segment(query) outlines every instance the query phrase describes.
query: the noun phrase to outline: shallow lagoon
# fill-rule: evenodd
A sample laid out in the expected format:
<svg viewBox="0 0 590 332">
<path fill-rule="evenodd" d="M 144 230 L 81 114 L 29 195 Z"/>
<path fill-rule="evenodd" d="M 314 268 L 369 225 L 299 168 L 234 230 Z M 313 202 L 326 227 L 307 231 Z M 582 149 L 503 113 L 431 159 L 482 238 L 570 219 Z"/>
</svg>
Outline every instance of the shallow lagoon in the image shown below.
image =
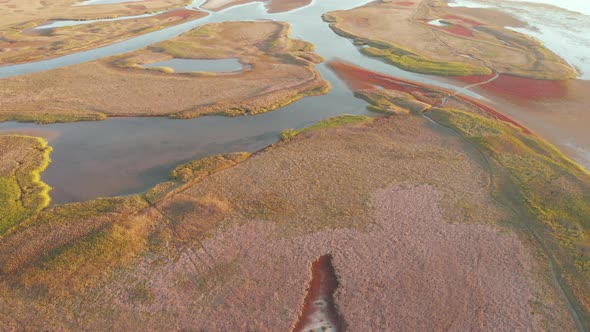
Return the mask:
<svg viewBox="0 0 590 332">
<path fill-rule="evenodd" d="M 144 68 L 149 68 L 166 67 L 171 69 L 178 73 L 203 72 L 223 73 L 240 71 L 244 69 L 244 65 L 241 64 L 238 59 L 225 59 L 213 60 L 191 59 L 169 59 L 171 60 L 162 61 L 143 65 Z"/>
</svg>

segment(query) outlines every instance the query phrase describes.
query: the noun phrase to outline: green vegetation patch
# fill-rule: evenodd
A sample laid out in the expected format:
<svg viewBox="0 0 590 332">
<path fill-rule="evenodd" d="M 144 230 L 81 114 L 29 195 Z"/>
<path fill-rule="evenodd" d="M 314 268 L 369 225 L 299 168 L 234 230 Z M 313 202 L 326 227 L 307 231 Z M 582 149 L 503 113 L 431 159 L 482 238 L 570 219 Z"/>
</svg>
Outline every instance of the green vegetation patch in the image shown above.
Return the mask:
<svg viewBox="0 0 590 332">
<path fill-rule="evenodd" d="M 331 23 L 330 28 L 337 34 L 346 38 L 353 39 L 355 44 L 365 46 L 360 51 L 366 55 L 383 59 L 389 63 L 404 70 L 418 73 L 448 76 L 489 75 L 493 73 L 491 69 L 487 67 L 458 62 L 438 61 L 431 59 L 410 50 L 386 41 L 374 40 L 358 36 L 350 32 L 336 26 L 336 23 Z M 329 22 L 334 19 L 328 16 L 324 16 L 324 20 Z"/>
<path fill-rule="evenodd" d="M 187 163 L 176 167 L 171 173 L 171 178 L 176 181 L 185 182 L 194 181 L 198 181 L 209 175 L 230 167 L 234 166 L 250 157 L 251 154 L 246 152 L 239 152 L 235 153 L 232 153 L 221 155 L 212 156 Z"/>
<path fill-rule="evenodd" d="M 415 114 L 420 113 L 432 106 L 430 105 L 419 101 L 409 94 L 388 90 L 374 90 L 363 90 L 355 91 L 355 96 L 364 100 L 370 104 L 366 107 L 371 111 L 381 113 L 399 115 L 413 113 Z"/>
<path fill-rule="evenodd" d="M 41 181 L 40 173 L 45 170 L 50 161 L 50 154 L 52 150 L 43 139 L 31 137 L 11 135 L 12 136 L 0 136 L 0 153 L 2 157 L 0 164 L 0 236 L 5 234 L 8 230 L 27 219 L 49 205 L 50 200 L 49 193 L 50 187 Z"/>
<path fill-rule="evenodd" d="M 344 115 L 338 116 L 321 121 L 315 124 L 298 130 L 296 129 L 287 129 L 281 133 L 281 139 L 284 141 L 288 141 L 294 137 L 302 133 L 310 132 L 319 130 L 324 129 L 337 127 L 349 124 L 354 124 L 368 122 L 373 120 L 374 118 L 358 115 L 350 115 L 346 114 Z"/>
<path fill-rule="evenodd" d="M 31 113 L 21 112 L 17 114 L 0 114 L 0 122 L 8 121 L 27 122 L 32 122 L 41 124 L 62 123 L 85 121 L 96 121 L 103 120 L 107 118 L 106 114 L 95 112 L 85 112 L 69 111 L 67 112 L 59 111 L 54 112 L 38 113 Z"/>
<path fill-rule="evenodd" d="M 382 58 L 391 64 L 404 70 L 419 73 L 446 76 L 460 76 L 483 75 L 491 75 L 493 71 L 489 68 L 465 63 L 433 60 L 418 54 L 406 54 L 406 52 L 400 52 L 400 48 L 392 45 L 386 46 L 389 43 L 381 42 L 377 44 L 370 42 L 368 47 L 362 48 L 362 53 L 374 57 Z"/>
<path fill-rule="evenodd" d="M 494 198 L 512 210 L 518 215 L 514 225 L 536 238 L 542 247 L 546 247 L 547 253 L 559 272 L 560 283 L 567 280 L 566 293 L 577 300 L 577 306 L 585 325 L 590 324 L 587 318 L 590 311 L 590 258 L 586 249 L 590 246 L 590 174 L 565 156 L 556 148 L 539 137 L 525 133 L 520 129 L 507 123 L 454 109 L 433 108 L 427 112 L 428 116 L 439 123 L 456 131 L 487 156 L 494 176 L 493 191 Z"/>
</svg>

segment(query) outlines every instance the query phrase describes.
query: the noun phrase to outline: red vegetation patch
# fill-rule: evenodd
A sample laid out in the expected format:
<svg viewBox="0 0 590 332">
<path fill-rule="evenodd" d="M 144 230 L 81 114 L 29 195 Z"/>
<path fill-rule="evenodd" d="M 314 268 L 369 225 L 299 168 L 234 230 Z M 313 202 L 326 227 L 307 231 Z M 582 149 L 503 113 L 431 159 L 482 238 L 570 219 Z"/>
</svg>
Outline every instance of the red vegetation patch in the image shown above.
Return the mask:
<svg viewBox="0 0 590 332">
<path fill-rule="evenodd" d="M 333 61 L 328 64 L 353 90 L 367 89 L 372 88 L 375 86 L 380 86 L 386 89 L 399 91 L 411 94 L 418 94 L 423 95 L 433 92 L 433 89 L 432 89 L 415 84 L 411 82 L 383 74 L 375 72 L 340 61 Z M 447 91 L 441 91 L 448 93 Z"/>
<path fill-rule="evenodd" d="M 486 90 L 501 95 L 512 97 L 516 97 L 523 100 L 538 99 L 559 99 L 565 97 L 568 93 L 568 81 L 546 80 L 535 79 L 504 74 L 500 74 L 498 78 L 491 82 L 480 87 Z M 459 81 L 470 83 L 477 83 L 489 80 L 493 76 L 468 76 L 466 77 L 456 77 Z"/>
<path fill-rule="evenodd" d="M 407 93 L 412 95 L 419 101 L 435 106 L 442 104 L 439 94 L 435 98 L 431 97 L 437 93 L 440 94 L 452 95 L 454 93 L 448 90 L 423 84 L 416 83 L 375 72 L 340 61 L 332 61 L 327 64 L 354 90 L 371 88 L 375 86 L 379 86 L 388 89 Z M 466 96 L 455 95 L 454 97 L 473 105 L 497 119 L 511 124 L 522 129 L 526 133 L 531 134 L 531 131 L 514 120 L 477 100 Z M 479 76 L 473 79 L 475 83 L 484 81 L 483 76 Z"/>
<path fill-rule="evenodd" d="M 459 25 L 448 25 L 450 26 L 438 27 L 437 26 L 438 29 L 446 31 L 459 36 L 472 37 L 473 35 L 473 31 L 469 28 Z"/>
<path fill-rule="evenodd" d="M 447 15 L 443 17 L 444 19 L 453 20 L 457 20 L 462 22 L 463 23 L 473 26 L 479 26 L 484 25 L 483 23 L 470 19 L 469 19 L 455 15 Z"/>
</svg>

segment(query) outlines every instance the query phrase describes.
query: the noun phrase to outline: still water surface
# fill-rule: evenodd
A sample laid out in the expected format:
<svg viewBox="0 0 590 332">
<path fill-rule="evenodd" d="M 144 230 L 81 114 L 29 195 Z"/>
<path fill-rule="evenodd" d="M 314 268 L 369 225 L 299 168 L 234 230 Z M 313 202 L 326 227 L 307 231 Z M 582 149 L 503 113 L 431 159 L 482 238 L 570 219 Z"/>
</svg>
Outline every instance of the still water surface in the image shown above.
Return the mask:
<svg viewBox="0 0 590 332">
<path fill-rule="evenodd" d="M 200 59 L 173 59 L 147 64 L 143 65 L 144 68 L 165 67 L 173 69 L 176 73 L 205 72 L 210 72 L 219 73 L 240 71 L 245 67 L 236 59 L 204 60 Z"/>
</svg>

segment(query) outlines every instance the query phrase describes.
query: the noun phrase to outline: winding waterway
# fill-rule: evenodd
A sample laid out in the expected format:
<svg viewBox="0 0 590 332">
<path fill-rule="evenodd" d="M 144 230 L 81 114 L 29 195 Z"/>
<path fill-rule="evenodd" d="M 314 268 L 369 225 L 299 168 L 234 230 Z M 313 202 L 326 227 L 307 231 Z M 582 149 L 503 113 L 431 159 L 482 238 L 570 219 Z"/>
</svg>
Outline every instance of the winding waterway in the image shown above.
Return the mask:
<svg viewBox="0 0 590 332">
<path fill-rule="evenodd" d="M 53 188 L 51 195 L 55 204 L 91 199 L 102 196 L 124 195 L 143 191 L 158 183 L 167 179 L 170 170 L 179 163 L 211 155 L 235 151 L 256 151 L 269 145 L 277 140 L 281 131 L 290 128 L 300 128 L 330 117 L 342 114 L 368 114 L 365 102 L 355 98 L 349 89 L 322 63 L 318 68 L 323 77 L 332 84 L 332 91 L 327 95 L 305 98 L 290 105 L 265 114 L 232 118 L 209 116 L 188 120 L 175 120 L 164 118 L 112 118 L 105 121 L 42 125 L 8 122 L 0 123 L 0 131 L 46 133 L 47 139 L 54 150 L 51 156 L 52 162 L 42 176 L 43 180 Z M 285 13 L 267 14 L 263 3 L 258 2 L 232 7 L 217 13 L 210 12 L 208 16 L 107 46 L 43 61 L 0 67 L 0 78 L 21 75 L 90 61 L 122 53 L 130 52 L 173 37 L 207 23 L 241 20 L 270 19 L 289 22 L 292 26 L 292 37 L 308 41 L 316 45 L 316 52 L 328 60 L 338 58 L 368 69 L 408 79 L 460 91 L 461 86 L 456 86 L 443 79 L 407 72 L 375 59 L 362 55 L 350 40 L 336 36 L 321 18 L 322 14 L 333 10 L 348 9 L 370 2 L 370 0 L 318 0 L 305 7 Z M 198 8 L 201 1 L 197 1 L 186 8 Z M 474 97 L 480 97 L 472 91 L 461 91 Z"/>
</svg>

